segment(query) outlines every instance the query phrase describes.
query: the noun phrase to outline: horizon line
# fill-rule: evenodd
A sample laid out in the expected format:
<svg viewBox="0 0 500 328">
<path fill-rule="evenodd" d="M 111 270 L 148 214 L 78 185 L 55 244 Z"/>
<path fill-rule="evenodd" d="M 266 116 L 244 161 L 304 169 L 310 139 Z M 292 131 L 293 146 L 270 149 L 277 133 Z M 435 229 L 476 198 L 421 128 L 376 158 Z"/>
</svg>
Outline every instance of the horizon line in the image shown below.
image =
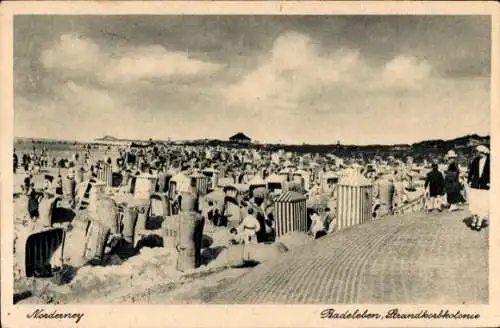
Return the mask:
<svg viewBox="0 0 500 328">
<path fill-rule="evenodd" d="M 116 141 L 145 142 L 151 141 L 156 142 L 166 142 L 171 138 L 161 139 L 157 138 L 139 139 L 133 139 L 119 138 L 108 135 L 103 136 L 105 137 L 97 137 L 90 141 L 86 140 L 80 140 L 58 139 L 38 137 L 14 136 L 13 139 L 21 139 L 44 140 L 59 141 L 83 143 L 94 143 L 98 139 L 106 137 L 111 137 L 116 139 Z M 426 139 L 409 143 L 401 143 L 385 144 L 381 143 L 363 144 L 350 144 L 338 143 L 340 146 L 389 146 L 410 145 L 432 141 L 450 141 L 470 136 L 476 136 L 480 138 L 491 138 L 491 134 L 481 135 L 475 132 L 448 139 L 438 138 Z M 308 146 L 327 146 L 338 145 L 337 142 L 329 143 L 306 143 L 308 142 L 296 143 L 270 142 L 262 142 L 258 140 L 251 139 L 251 144 L 270 145 L 299 146 L 307 145 Z M 181 142 L 210 141 L 216 141 L 229 142 L 229 138 L 226 140 L 215 138 L 198 138 L 196 139 L 182 139 L 170 140 L 170 142 Z"/>
</svg>

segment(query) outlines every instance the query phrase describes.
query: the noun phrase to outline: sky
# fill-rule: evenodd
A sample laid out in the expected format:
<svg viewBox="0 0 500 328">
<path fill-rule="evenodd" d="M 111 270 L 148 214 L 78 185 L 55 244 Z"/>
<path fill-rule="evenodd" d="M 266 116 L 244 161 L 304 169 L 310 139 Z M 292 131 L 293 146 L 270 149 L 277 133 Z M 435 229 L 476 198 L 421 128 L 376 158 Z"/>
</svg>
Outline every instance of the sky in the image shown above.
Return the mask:
<svg viewBox="0 0 500 328">
<path fill-rule="evenodd" d="M 449 139 L 471 133 L 490 134 L 490 16 L 156 16 L 41 16 L 16 16 L 14 22 L 14 136 L 64 139 L 85 141 L 109 135 L 120 138 L 178 140 L 208 138 L 226 139 L 239 131 L 260 142 L 303 143 L 383 144 L 410 143 L 430 139 Z"/>
</svg>

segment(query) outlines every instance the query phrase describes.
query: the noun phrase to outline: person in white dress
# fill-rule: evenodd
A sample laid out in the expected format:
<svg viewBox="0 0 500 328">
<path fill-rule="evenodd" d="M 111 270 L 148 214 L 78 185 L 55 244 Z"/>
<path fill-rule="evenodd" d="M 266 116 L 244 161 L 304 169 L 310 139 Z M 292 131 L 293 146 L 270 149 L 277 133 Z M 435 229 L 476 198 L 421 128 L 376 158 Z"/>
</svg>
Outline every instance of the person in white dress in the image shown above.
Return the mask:
<svg viewBox="0 0 500 328">
<path fill-rule="evenodd" d="M 244 260 L 252 260 L 254 257 L 254 249 L 253 245 L 257 244 L 257 232 L 259 232 L 261 228 L 260 223 L 254 215 L 254 210 L 250 207 L 248 210 L 248 214 L 242 221 L 238 229 L 242 234 L 245 246 L 244 255 Z"/>
</svg>

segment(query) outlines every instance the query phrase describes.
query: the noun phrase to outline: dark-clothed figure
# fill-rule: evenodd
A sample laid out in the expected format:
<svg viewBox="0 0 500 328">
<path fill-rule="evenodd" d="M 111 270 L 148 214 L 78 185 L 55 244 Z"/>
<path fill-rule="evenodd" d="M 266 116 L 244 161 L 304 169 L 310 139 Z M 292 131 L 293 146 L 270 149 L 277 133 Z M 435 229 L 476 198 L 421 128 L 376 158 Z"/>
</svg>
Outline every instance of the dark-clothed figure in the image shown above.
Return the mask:
<svg viewBox="0 0 500 328">
<path fill-rule="evenodd" d="M 29 195 L 30 188 L 31 184 L 31 178 L 32 178 L 31 174 L 27 173 L 24 179 L 24 184 L 23 188 L 25 193 Z"/>
<path fill-rule="evenodd" d="M 197 268 L 202 265 L 201 249 L 202 249 L 203 231 L 205 222 L 205 218 L 198 212 L 196 212 L 195 223 L 194 227 L 193 240 L 195 247 L 195 267 Z"/>
<path fill-rule="evenodd" d="M 447 201 L 450 205 L 450 211 L 457 210 L 457 204 L 464 202 L 463 197 L 461 193 L 461 187 L 459 177 L 459 169 L 456 163 L 452 162 L 449 166 L 445 174 L 444 182 L 444 186 L 447 197 Z"/>
<path fill-rule="evenodd" d="M 442 173 L 438 169 L 438 165 L 433 163 L 432 170 L 427 175 L 424 187 L 425 189 L 429 188 L 428 192 L 430 199 L 429 210 L 433 210 L 436 209 L 440 211 L 441 202 L 439 201 L 444 194 L 444 179 Z"/>
<path fill-rule="evenodd" d="M 63 184 L 61 175 L 59 174 L 57 178 L 55 184 L 56 182 L 56 194 L 62 196 L 63 194 Z"/>
<path fill-rule="evenodd" d="M 29 194 L 28 203 L 28 212 L 31 220 L 35 221 L 40 217 L 39 210 L 39 205 L 40 201 L 43 196 L 44 195 L 38 192 L 31 186 Z"/>
<path fill-rule="evenodd" d="M 471 188 L 476 189 L 489 190 L 490 180 L 490 158 L 489 154 L 482 153 L 478 156 L 474 158 L 470 165 L 468 177 L 467 181 Z"/>
<path fill-rule="evenodd" d="M 489 149 L 485 146 L 481 145 L 476 148 L 478 155 L 472 161 L 469 167 L 469 172 L 467 181 L 470 188 L 468 192 L 469 209 L 473 216 L 472 229 L 480 230 L 487 221 L 489 214 L 489 193 L 488 191 L 490 187 L 490 162 Z"/>
<path fill-rule="evenodd" d="M 262 208 L 261 207 L 264 200 L 265 199 L 263 199 L 259 197 L 255 197 L 254 201 L 258 208 L 257 207 L 256 216 L 255 214 L 257 221 L 258 221 L 261 228 L 256 234 L 257 240 L 258 243 L 265 242 L 267 239 L 267 235 L 265 227 L 266 227 L 266 216 Z"/>
</svg>

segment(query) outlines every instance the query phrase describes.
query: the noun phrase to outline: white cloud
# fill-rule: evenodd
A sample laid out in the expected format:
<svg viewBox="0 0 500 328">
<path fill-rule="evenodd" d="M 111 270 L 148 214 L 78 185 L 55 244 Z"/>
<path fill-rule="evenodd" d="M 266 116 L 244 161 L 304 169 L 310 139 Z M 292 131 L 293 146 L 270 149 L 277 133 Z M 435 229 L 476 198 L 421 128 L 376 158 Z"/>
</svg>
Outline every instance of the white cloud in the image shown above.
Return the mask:
<svg viewBox="0 0 500 328">
<path fill-rule="evenodd" d="M 155 78 L 208 75 L 214 73 L 222 67 L 222 65 L 211 63 L 189 58 L 187 53 L 179 52 L 170 52 L 160 46 L 147 46 L 130 49 L 125 53 L 122 54 L 120 58 L 111 60 L 103 76 L 109 82 L 133 81 L 142 79 Z"/>
<path fill-rule="evenodd" d="M 382 71 L 382 80 L 389 86 L 411 86 L 415 87 L 430 77 L 433 68 L 425 61 L 418 61 L 415 57 L 409 56 L 401 55 L 386 63 Z"/>
<path fill-rule="evenodd" d="M 92 41 L 71 35 L 64 36 L 43 52 L 42 59 L 45 66 L 53 72 L 65 75 L 64 84 L 58 79 L 48 79 L 46 83 L 56 96 L 41 94 L 37 100 L 30 101 L 16 96 L 16 135 L 87 139 L 109 134 L 119 137 L 142 138 L 170 136 L 174 139 L 209 137 L 225 138 L 239 131 L 245 132 L 253 138 L 264 141 L 305 142 L 333 143 L 338 140 L 355 143 L 369 143 L 404 142 L 441 136 L 450 137 L 473 132 L 483 133 L 489 131 L 489 80 L 450 80 L 437 78 L 428 63 L 406 55 L 397 56 L 386 62 L 374 66 L 357 50 L 341 48 L 327 53 L 309 37 L 296 33 L 286 33 L 278 38 L 266 56 L 260 58 L 260 65 L 239 78 L 237 82 L 230 85 L 223 79 L 216 79 L 210 84 L 157 84 L 154 79 L 206 75 L 222 68 L 212 63 L 190 59 L 186 53 L 175 53 L 158 46 L 117 48 L 111 56 L 111 50 Z M 109 84 L 96 89 L 85 77 L 94 75 Z M 135 82 L 132 86 L 111 89 L 110 84 Z M 227 72 L 229 77 L 237 70 Z"/>
<path fill-rule="evenodd" d="M 158 45 L 135 47 L 118 47 L 112 51 L 116 54 L 111 56 L 111 52 L 101 48 L 97 43 L 89 39 L 70 34 L 65 34 L 41 53 L 41 61 L 47 69 L 56 69 L 65 76 L 70 77 L 76 74 L 85 74 L 95 76 L 103 83 L 124 83 L 155 78 L 167 79 L 178 77 L 208 75 L 217 71 L 223 67 L 222 65 L 190 58 L 187 52 L 172 52 Z"/>
<path fill-rule="evenodd" d="M 297 101 L 310 92 L 325 85 L 334 85 L 343 80 L 350 80 L 349 72 L 356 66 L 360 66 L 359 52 L 342 49 L 326 56 L 320 55 L 311 39 L 306 36 L 295 33 L 288 33 L 281 36 L 276 40 L 268 58 L 257 68 L 245 76 L 237 83 L 224 90 L 230 104 L 241 105 L 249 105 L 253 102 L 257 102 L 261 105 L 273 107 L 288 107 L 296 105 Z"/>
<path fill-rule="evenodd" d="M 227 95 L 227 100 L 231 105 L 264 108 L 286 107 L 291 108 L 299 106 L 300 101 L 314 94 L 333 92 L 347 88 L 360 92 L 385 90 L 393 88 L 401 88 L 414 89 L 425 83 L 426 79 L 430 78 L 433 69 L 426 61 L 419 61 L 415 58 L 410 56 L 398 56 L 380 67 L 371 66 L 365 61 L 358 50 L 341 48 L 335 51 L 327 53 L 322 53 L 310 37 L 296 33 L 285 33 L 275 40 L 273 47 L 261 65 L 223 92 Z"/>
<path fill-rule="evenodd" d="M 33 101 L 20 97 L 16 98 L 15 135 L 28 135 L 34 134 L 50 138 L 61 138 L 87 140 L 89 136 L 97 137 L 107 134 L 123 136 L 127 131 L 141 121 L 136 110 L 127 106 L 117 97 L 110 94 L 105 90 L 101 90 L 78 84 L 69 80 L 67 83 L 54 87 L 55 98 L 51 99 L 41 99 Z M 149 116 L 146 120 L 150 120 Z"/>
<path fill-rule="evenodd" d="M 72 71 L 83 71 L 88 72 L 93 68 L 101 68 L 107 59 L 107 56 L 101 53 L 100 48 L 95 42 L 72 34 L 64 34 L 55 42 L 51 43 L 49 47 L 43 50 L 41 54 L 41 61 L 47 69 L 64 69 Z"/>
</svg>

